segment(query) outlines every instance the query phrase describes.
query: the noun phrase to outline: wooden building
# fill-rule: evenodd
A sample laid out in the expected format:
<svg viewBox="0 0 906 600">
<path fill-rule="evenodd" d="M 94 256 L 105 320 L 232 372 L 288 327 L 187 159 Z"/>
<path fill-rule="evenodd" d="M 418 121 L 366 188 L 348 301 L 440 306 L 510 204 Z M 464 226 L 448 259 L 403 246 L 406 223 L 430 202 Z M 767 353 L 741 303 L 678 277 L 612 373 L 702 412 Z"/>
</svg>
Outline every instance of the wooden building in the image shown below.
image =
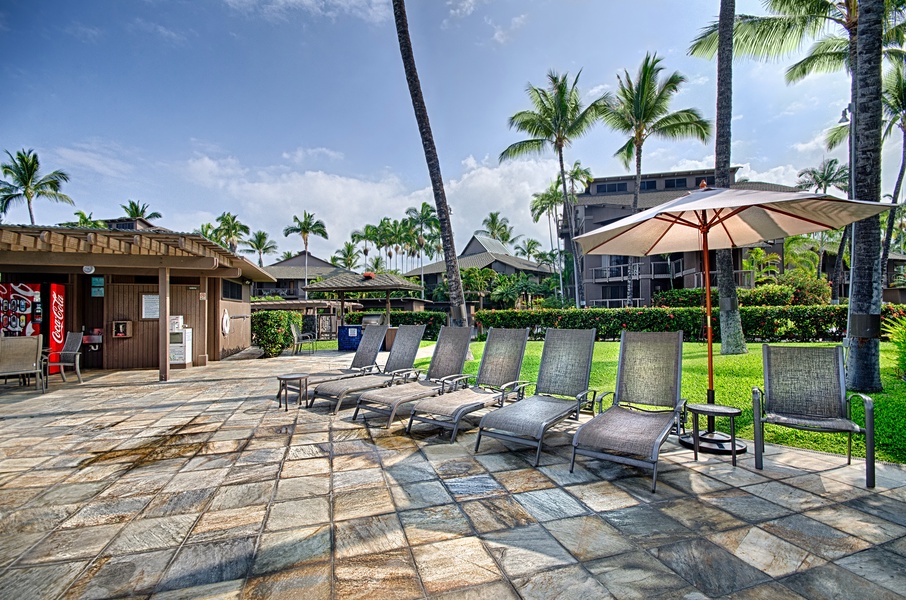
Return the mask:
<svg viewBox="0 0 906 600">
<path fill-rule="evenodd" d="M 0 225 L 0 284 L 62 284 L 65 291 L 64 330 L 84 332 L 83 365 L 87 368 L 121 369 L 158 368 L 161 380 L 170 378 L 170 316 L 182 316 L 184 327 L 192 329 L 192 353 L 180 364 L 199 367 L 221 359 L 251 346 L 250 283 L 275 279 L 255 264 L 198 235 L 158 230 L 103 230 L 67 227 Z"/>
</svg>

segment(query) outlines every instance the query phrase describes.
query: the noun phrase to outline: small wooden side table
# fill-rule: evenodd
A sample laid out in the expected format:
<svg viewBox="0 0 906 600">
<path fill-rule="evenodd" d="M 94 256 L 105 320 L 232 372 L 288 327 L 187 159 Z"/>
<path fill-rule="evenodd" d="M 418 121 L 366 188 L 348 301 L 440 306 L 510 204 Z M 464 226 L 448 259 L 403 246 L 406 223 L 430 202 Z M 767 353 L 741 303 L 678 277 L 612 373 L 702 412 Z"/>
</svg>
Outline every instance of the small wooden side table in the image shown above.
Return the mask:
<svg viewBox="0 0 906 600">
<path fill-rule="evenodd" d="M 298 393 L 298 405 L 301 406 L 303 397 L 308 401 L 308 383 L 309 373 L 291 373 L 293 374 L 278 375 L 277 377 L 279 386 L 277 394 L 278 404 L 278 408 L 282 405 L 288 412 L 288 395 L 290 391 Z"/>
<path fill-rule="evenodd" d="M 736 467 L 735 417 L 740 415 L 742 411 L 738 408 L 723 405 L 713 404 L 687 404 L 686 408 L 693 416 L 694 459 L 698 461 L 699 441 L 699 415 L 718 417 L 729 417 L 730 423 L 731 449 L 732 465 Z"/>
</svg>

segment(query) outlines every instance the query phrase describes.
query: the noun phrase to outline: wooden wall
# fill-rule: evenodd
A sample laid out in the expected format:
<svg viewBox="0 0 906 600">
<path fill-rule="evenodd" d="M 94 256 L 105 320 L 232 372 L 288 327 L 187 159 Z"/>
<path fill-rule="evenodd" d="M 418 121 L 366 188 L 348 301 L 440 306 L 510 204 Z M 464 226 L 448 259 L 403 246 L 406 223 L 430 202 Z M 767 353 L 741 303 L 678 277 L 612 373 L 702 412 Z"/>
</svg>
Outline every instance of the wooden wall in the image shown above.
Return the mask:
<svg viewBox="0 0 906 600">
<path fill-rule="evenodd" d="M 209 279 L 208 292 L 209 324 L 208 338 L 209 360 L 220 360 L 247 348 L 251 345 L 250 291 L 251 285 L 243 284 L 242 301 L 222 299 L 222 292 L 221 279 Z M 224 311 L 230 316 L 230 330 L 227 336 L 223 334 L 221 324 Z"/>
</svg>

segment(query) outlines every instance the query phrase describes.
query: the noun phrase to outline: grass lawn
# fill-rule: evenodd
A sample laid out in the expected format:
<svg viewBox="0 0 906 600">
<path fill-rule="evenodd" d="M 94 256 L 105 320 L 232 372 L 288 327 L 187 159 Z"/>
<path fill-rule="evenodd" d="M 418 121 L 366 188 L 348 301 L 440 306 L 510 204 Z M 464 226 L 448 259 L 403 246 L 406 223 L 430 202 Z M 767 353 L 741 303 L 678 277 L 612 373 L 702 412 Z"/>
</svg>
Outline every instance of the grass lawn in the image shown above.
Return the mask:
<svg viewBox="0 0 906 600">
<path fill-rule="evenodd" d="M 894 370 L 894 347 L 888 343 L 881 343 L 881 356 L 883 392 L 869 394 L 875 401 L 876 452 L 878 460 L 906 463 L 906 382 L 897 377 Z M 752 387 L 763 387 L 763 377 L 761 344 L 748 344 L 748 355 L 721 356 L 716 344 L 714 358 L 716 403 L 734 406 L 743 410 L 742 416 L 736 418 L 737 436 L 751 440 L 753 436 L 752 401 Z M 845 434 L 821 434 L 767 425 L 765 433 L 766 442 L 846 455 L 846 438 Z M 683 371 L 682 394 L 690 403 L 702 403 L 706 401 L 707 379 L 707 352 L 705 343 L 685 343 L 683 353 Z M 619 342 L 597 342 L 595 349 L 590 387 L 602 393 L 614 390 Z M 536 380 L 543 342 L 528 342 L 521 375 L 522 379 L 532 381 Z M 484 342 L 474 342 L 471 347 L 475 359 L 466 363 L 465 372 L 476 373 L 484 346 Z M 853 455 L 864 456 L 864 437 L 854 436 Z M 853 407 L 853 417 L 859 424 L 864 424 L 862 404 L 856 401 Z M 728 431 L 728 419 L 717 419 L 717 430 Z M 428 367 L 429 359 L 416 360 L 416 366 Z"/>
</svg>

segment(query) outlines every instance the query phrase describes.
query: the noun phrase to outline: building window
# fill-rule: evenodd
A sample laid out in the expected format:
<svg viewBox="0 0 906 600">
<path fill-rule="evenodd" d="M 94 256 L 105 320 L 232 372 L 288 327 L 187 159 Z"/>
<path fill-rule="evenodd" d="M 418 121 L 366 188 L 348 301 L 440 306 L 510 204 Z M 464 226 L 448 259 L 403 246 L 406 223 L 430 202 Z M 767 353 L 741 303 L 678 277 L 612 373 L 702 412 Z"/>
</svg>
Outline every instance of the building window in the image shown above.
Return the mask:
<svg viewBox="0 0 906 600">
<path fill-rule="evenodd" d="M 705 181 L 706 185 L 710 187 L 715 187 L 715 176 L 708 176 L 706 177 L 697 177 L 695 181 L 696 181 L 695 186 L 699 187 L 702 181 Z"/>
<path fill-rule="evenodd" d="M 657 188 L 656 184 L 656 180 L 644 180 L 640 182 L 640 191 L 656 190 Z"/>
<path fill-rule="evenodd" d="M 627 183 L 623 182 L 623 183 L 596 184 L 596 193 L 599 194 L 607 193 L 628 192 Z"/>
<path fill-rule="evenodd" d="M 229 300 L 242 300 L 242 284 L 237 283 L 226 280 L 222 280 L 222 299 Z"/>
<path fill-rule="evenodd" d="M 673 179 L 665 179 L 665 189 L 682 189 L 687 188 L 687 178 L 677 178 Z"/>
</svg>

